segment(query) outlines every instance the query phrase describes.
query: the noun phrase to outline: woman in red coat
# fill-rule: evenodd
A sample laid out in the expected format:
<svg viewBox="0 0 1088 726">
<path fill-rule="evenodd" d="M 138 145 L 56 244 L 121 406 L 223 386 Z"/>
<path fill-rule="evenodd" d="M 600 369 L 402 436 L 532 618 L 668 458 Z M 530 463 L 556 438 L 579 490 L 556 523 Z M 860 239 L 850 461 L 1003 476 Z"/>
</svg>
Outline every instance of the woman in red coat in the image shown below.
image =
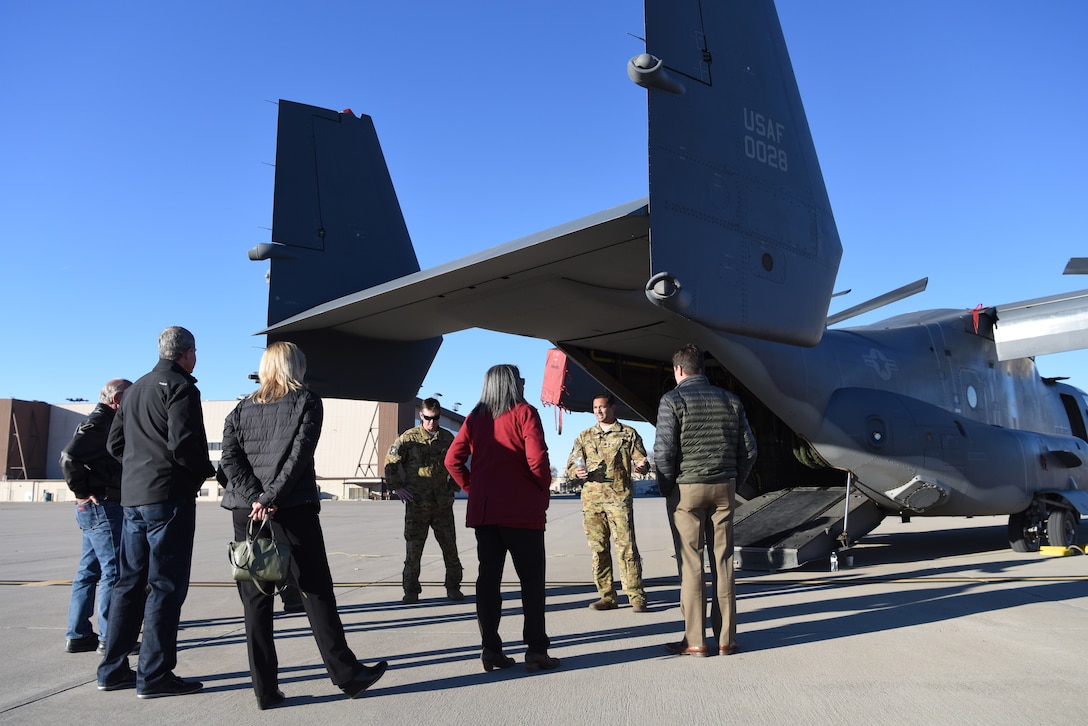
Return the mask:
<svg viewBox="0 0 1088 726">
<path fill-rule="evenodd" d="M 545 562 L 544 533 L 551 483 L 550 464 L 539 413 L 523 399 L 524 382 L 516 366 L 505 364 L 492 367 L 485 375 L 481 399 L 461 427 L 444 460 L 449 473 L 468 495 L 467 526 L 475 529 L 480 572 L 476 585 L 478 622 L 482 638 L 482 663 L 485 671 L 513 666 L 515 661 L 503 653 L 503 644 L 498 632 L 502 606 L 500 587 L 506 556 L 509 552 L 521 584 L 524 619 L 523 636 L 527 649 L 525 658 L 527 670 L 554 669 L 560 661 L 547 655 L 550 641 L 545 631 Z M 466 464 L 471 456 L 471 471 Z"/>
</svg>

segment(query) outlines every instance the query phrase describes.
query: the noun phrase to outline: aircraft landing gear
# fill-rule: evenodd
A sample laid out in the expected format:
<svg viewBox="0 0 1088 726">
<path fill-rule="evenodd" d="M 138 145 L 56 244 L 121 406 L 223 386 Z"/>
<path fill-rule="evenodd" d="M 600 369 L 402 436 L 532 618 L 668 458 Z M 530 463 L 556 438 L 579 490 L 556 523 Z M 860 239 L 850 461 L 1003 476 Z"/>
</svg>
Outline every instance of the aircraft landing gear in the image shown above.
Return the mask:
<svg viewBox="0 0 1088 726">
<path fill-rule="evenodd" d="M 1079 521 L 1079 514 L 1066 506 L 1047 506 L 1046 501 L 1036 500 L 1024 511 L 1010 515 L 1008 526 L 1008 536 L 1011 549 L 1017 552 L 1038 552 L 1044 536 L 1052 546 L 1065 547 L 1077 544 Z"/>
<path fill-rule="evenodd" d="M 1047 521 L 1045 508 L 1038 502 L 1033 502 L 1026 510 L 1010 515 L 1008 525 L 1008 536 L 1011 549 L 1016 552 L 1039 552 L 1044 525 Z"/>
<path fill-rule="evenodd" d="M 1079 517 L 1074 513 L 1065 509 L 1054 509 L 1050 512 L 1047 524 L 1047 537 L 1051 545 L 1062 547 L 1066 547 L 1077 544 Z"/>
</svg>

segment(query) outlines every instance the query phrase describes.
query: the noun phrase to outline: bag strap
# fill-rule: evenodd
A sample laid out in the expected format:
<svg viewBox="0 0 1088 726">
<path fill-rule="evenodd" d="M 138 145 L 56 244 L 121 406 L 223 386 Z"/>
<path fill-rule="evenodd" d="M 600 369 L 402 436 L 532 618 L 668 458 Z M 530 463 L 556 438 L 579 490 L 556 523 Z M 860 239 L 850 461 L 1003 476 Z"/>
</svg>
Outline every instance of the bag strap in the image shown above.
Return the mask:
<svg viewBox="0 0 1088 726">
<path fill-rule="evenodd" d="M 254 533 L 253 526 L 257 521 L 250 518 L 247 528 L 247 540 L 252 541 L 258 537 L 267 525 L 269 533 L 269 538 L 272 542 L 276 542 L 275 529 L 271 525 L 272 515 L 266 512 L 265 518 L 261 520 L 260 524 Z"/>
<path fill-rule="evenodd" d="M 272 592 L 266 591 L 262 585 L 265 581 L 261 580 L 258 578 L 253 578 L 251 582 L 263 595 L 271 597 L 279 595 L 288 585 L 287 578 L 279 585 L 273 585 L 271 591 Z"/>
<path fill-rule="evenodd" d="M 276 540 L 275 533 L 275 528 L 271 526 L 272 515 L 266 512 L 266 516 L 260 523 L 255 533 L 252 528 L 257 520 L 250 519 L 247 527 L 247 542 L 251 543 L 257 538 L 267 525 L 269 532 L 269 539 L 275 544 Z M 265 590 L 262 584 L 264 582 L 258 578 L 253 578 L 252 582 L 263 595 L 273 597 L 280 594 L 288 585 L 288 579 L 286 579 L 278 586 L 273 585 L 270 592 Z"/>
</svg>

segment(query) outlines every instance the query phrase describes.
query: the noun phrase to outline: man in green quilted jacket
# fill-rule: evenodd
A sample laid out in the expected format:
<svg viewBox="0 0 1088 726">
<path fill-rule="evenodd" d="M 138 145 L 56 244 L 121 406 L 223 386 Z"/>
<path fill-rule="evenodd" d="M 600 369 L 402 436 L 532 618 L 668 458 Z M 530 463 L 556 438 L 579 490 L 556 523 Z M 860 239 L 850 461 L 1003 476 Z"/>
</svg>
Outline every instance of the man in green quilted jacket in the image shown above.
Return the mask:
<svg viewBox="0 0 1088 726">
<path fill-rule="evenodd" d="M 674 654 L 706 656 L 706 600 L 703 552 L 707 541 L 713 542 L 713 597 L 722 617 L 711 620 L 720 656 L 737 652 L 733 560 L 733 516 L 737 486 L 743 483 L 756 460 L 757 446 L 739 397 L 710 383 L 704 373 L 703 351 L 689 343 L 674 354 L 672 361 L 676 387 L 662 397 L 658 412 L 654 451 L 659 489 L 667 498 L 678 540 L 681 565 L 681 609 L 685 622 L 685 640 L 665 646 Z M 703 530 L 708 521 L 713 536 Z"/>
</svg>

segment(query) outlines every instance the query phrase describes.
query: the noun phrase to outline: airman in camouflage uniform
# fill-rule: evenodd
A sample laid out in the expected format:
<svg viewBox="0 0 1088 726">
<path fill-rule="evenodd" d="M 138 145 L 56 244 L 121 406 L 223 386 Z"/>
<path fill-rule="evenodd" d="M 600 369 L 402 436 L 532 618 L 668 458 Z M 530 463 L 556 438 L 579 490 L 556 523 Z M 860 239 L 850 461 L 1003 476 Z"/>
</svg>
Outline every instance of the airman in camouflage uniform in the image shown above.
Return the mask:
<svg viewBox="0 0 1088 726">
<path fill-rule="evenodd" d="M 646 452 L 639 434 L 632 428 L 617 421 L 615 417 L 615 400 L 611 393 L 602 393 L 594 398 L 593 409 L 599 423 L 580 433 L 574 444 L 567 466 L 568 477 L 583 480 L 582 493 L 584 528 L 591 552 L 595 583 L 601 598 L 588 607 L 595 610 L 609 610 L 618 608 L 609 538 L 614 537 L 619 561 L 622 585 L 635 612 L 647 612 L 646 598 L 642 582 L 641 560 L 637 547 L 634 529 L 631 475 L 633 470 L 640 473 L 647 469 Z"/>
<path fill-rule="evenodd" d="M 454 439 L 452 434 L 439 426 L 440 406 L 435 398 L 424 399 L 419 412 L 421 424 L 405 432 L 392 443 L 385 461 L 386 480 L 405 504 L 405 527 L 406 555 L 402 577 L 403 603 L 417 603 L 421 587 L 419 581 L 421 559 L 428 534 L 428 527 L 432 529 L 443 554 L 447 597 L 452 600 L 463 600 L 460 588 L 463 572 L 456 545 L 456 531 L 452 507 L 456 488 L 451 482 L 444 464 L 445 456 Z"/>
</svg>

